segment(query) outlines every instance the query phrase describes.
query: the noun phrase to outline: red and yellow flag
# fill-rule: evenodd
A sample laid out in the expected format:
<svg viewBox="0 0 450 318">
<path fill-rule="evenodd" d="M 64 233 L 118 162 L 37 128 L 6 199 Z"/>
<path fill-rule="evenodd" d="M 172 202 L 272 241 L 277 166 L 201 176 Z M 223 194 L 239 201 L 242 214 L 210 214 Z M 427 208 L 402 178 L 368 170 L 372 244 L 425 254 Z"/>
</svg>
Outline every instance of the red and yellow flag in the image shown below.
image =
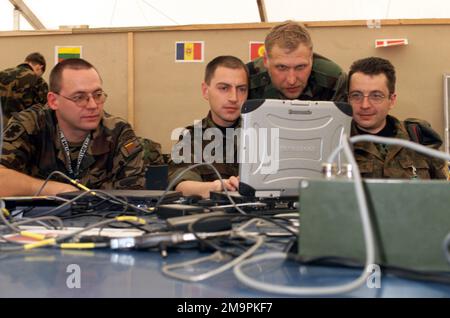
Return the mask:
<svg viewBox="0 0 450 318">
<path fill-rule="evenodd" d="M 264 55 L 265 51 L 264 42 L 250 42 L 249 45 L 249 54 L 250 60 L 253 60 L 259 57 L 265 56 Z"/>
<path fill-rule="evenodd" d="M 403 39 L 379 39 L 375 40 L 375 46 L 376 48 L 385 47 L 408 45 L 408 40 L 405 38 L 401 38 Z"/>
</svg>

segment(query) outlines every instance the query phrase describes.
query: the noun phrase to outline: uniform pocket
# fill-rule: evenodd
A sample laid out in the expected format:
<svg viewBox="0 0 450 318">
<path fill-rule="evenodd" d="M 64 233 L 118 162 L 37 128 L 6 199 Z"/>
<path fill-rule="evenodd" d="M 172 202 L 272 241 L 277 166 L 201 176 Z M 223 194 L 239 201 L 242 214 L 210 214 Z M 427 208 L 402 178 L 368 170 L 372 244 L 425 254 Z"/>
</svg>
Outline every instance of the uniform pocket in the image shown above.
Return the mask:
<svg viewBox="0 0 450 318">
<path fill-rule="evenodd" d="M 362 176 L 368 175 L 372 175 L 374 170 L 374 165 L 372 161 L 358 161 L 358 167 Z"/>
<path fill-rule="evenodd" d="M 412 178 L 429 179 L 430 179 L 430 167 L 427 161 L 423 159 L 418 159 L 414 160 L 414 161 L 408 158 L 409 159 L 400 159 L 399 162 L 400 166 L 405 170 L 406 174 Z"/>
</svg>

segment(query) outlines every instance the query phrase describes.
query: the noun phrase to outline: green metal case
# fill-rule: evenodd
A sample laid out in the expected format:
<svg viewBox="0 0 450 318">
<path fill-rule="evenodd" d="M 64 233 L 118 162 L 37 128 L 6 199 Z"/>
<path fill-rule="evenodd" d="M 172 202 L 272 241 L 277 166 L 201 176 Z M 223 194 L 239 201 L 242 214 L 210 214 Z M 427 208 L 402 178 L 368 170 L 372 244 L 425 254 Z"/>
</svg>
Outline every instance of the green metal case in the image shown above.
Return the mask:
<svg viewBox="0 0 450 318">
<path fill-rule="evenodd" d="M 444 181 L 390 180 L 364 180 L 364 185 L 376 241 L 376 264 L 392 265 L 415 270 L 450 271 L 450 267 L 444 255 L 443 240 L 450 231 L 450 184 Z M 358 210 L 353 181 L 348 179 L 303 180 L 300 185 L 300 219 L 299 254 L 304 257 L 336 256 L 355 259 L 365 263 L 365 248 L 360 214 Z"/>
</svg>

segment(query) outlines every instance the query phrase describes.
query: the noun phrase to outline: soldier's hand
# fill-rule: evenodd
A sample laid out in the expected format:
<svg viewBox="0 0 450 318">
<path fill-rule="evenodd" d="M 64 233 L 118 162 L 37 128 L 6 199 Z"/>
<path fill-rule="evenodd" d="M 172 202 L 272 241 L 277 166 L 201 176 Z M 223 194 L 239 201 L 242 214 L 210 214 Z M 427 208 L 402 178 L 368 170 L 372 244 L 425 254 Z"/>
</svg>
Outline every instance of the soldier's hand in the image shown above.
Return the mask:
<svg viewBox="0 0 450 318">
<path fill-rule="evenodd" d="M 239 178 L 233 176 L 228 179 L 223 179 L 223 183 L 226 189 L 229 191 L 237 191 L 237 190 L 239 186 Z M 216 180 L 212 183 L 214 183 L 214 190 L 212 191 L 222 191 L 224 190 L 222 184 L 222 183 L 220 180 Z"/>
<path fill-rule="evenodd" d="M 235 190 L 232 191 L 237 191 L 239 188 L 239 176 L 235 177 L 236 176 L 232 176 L 228 179 L 230 183 Z"/>
<path fill-rule="evenodd" d="M 59 193 L 68 192 L 79 191 L 79 189 L 69 184 L 53 181 L 49 181 L 43 190 L 41 194 L 46 195 L 55 195 Z"/>
</svg>

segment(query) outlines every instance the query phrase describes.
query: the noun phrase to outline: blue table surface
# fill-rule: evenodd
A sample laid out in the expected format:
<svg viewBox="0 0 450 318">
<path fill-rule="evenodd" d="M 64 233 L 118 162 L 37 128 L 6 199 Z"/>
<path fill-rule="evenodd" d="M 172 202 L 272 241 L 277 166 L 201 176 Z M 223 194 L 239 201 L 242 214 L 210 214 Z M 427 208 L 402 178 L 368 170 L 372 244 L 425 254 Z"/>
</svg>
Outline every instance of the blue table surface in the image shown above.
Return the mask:
<svg viewBox="0 0 450 318">
<path fill-rule="evenodd" d="M 256 298 L 288 297 L 280 294 L 263 292 L 250 288 L 238 281 L 231 269 L 201 282 L 187 282 L 168 277 L 162 273 L 161 268 L 164 264 L 173 264 L 206 256 L 211 254 L 199 252 L 195 249 L 178 249 L 170 250 L 167 258 L 162 258 L 158 251 L 143 251 L 98 249 L 94 250 L 63 250 L 47 248 L 42 248 L 24 252 L 10 253 L 0 253 L 0 297 L 65 297 L 70 298 L 83 297 L 147 297 L 170 298 Z M 245 267 L 245 273 L 259 280 L 268 283 L 301 287 L 320 287 L 348 283 L 361 275 L 361 269 L 353 269 L 338 267 L 307 266 L 291 261 L 270 260 Z M 388 274 L 381 277 L 381 288 L 369 288 L 366 284 L 350 293 L 333 296 L 344 297 L 362 297 L 366 298 L 385 297 L 450 297 L 450 284 L 443 284 L 406 279 Z M 80 268 L 80 288 L 72 288 L 71 281 L 73 273 L 69 268 L 73 263 Z M 191 273 L 211 269 L 211 264 L 203 264 L 194 268 L 186 268 L 184 273 Z M 65 222 L 66 226 L 85 225 L 94 221 L 87 218 L 70 222 Z M 258 253 L 264 253 L 268 248 L 261 248 Z M 280 249 L 273 245 L 270 249 Z"/>
<path fill-rule="evenodd" d="M 144 297 L 189 298 L 282 297 L 286 296 L 257 291 L 241 284 L 230 270 L 204 281 L 195 283 L 181 281 L 165 276 L 160 269 L 163 264 L 171 264 L 196 258 L 207 254 L 192 250 L 171 251 L 165 260 L 156 251 L 126 251 L 96 250 L 88 251 L 70 250 L 40 249 L 32 251 L 0 255 L 0 297 Z M 317 286 L 342 284 L 360 276 L 360 270 L 337 267 L 322 267 L 302 266 L 292 261 L 281 262 L 274 260 L 245 268 L 252 276 L 264 281 L 279 284 L 288 284 L 292 286 Z M 381 288 L 370 288 L 364 286 L 350 293 L 338 296 L 354 297 L 450 297 L 450 285 L 410 280 L 384 274 L 381 279 Z M 80 288 L 70 288 L 67 283 L 71 280 L 72 271 L 67 272 L 70 264 L 77 264 L 80 269 Z"/>
</svg>

